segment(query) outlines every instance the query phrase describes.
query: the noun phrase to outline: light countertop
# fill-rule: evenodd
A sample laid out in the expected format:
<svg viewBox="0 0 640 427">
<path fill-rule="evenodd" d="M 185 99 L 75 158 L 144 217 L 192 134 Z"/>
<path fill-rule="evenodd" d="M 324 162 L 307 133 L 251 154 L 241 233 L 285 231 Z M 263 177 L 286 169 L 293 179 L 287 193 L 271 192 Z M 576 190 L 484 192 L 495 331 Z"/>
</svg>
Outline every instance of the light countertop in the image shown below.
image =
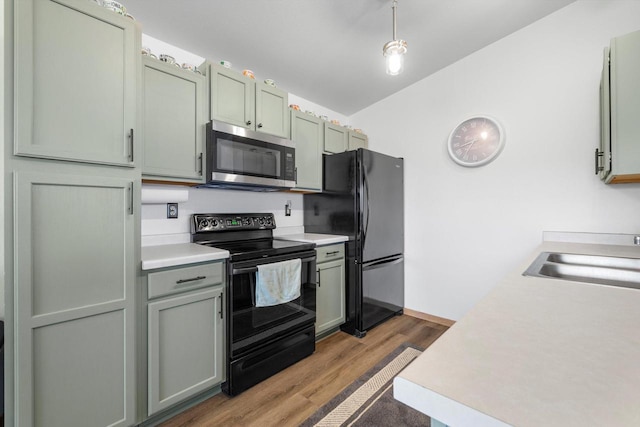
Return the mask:
<svg viewBox="0 0 640 427">
<path fill-rule="evenodd" d="M 229 257 L 229 251 L 192 243 L 181 243 L 179 244 L 172 244 L 153 246 L 146 246 L 142 247 L 142 270 L 148 270 L 176 266 L 200 262 L 220 260 L 225 259 Z"/>
<path fill-rule="evenodd" d="M 595 425 L 640 426 L 640 290 L 583 283 L 555 279 L 521 276 L 523 272 L 542 251 L 640 258 L 640 247 L 574 243 L 544 242 L 519 268 L 515 270 L 403 371 L 394 379 L 394 397 L 450 426 L 536 426 L 545 425 L 578 426 Z"/>
<path fill-rule="evenodd" d="M 296 241 L 310 243 L 314 243 L 318 246 L 322 246 L 332 244 L 344 242 L 348 241 L 348 237 L 341 235 L 318 234 L 310 233 L 301 233 L 299 234 L 294 234 L 278 236 L 273 238 L 280 240 Z"/>
</svg>

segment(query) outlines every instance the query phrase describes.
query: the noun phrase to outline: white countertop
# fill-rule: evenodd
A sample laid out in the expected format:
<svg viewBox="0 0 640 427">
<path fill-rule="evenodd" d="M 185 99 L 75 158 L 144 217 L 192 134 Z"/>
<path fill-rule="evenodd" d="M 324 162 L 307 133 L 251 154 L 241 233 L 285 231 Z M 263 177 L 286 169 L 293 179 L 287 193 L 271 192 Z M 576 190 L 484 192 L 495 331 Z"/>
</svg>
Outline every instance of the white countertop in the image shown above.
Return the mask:
<svg viewBox="0 0 640 427">
<path fill-rule="evenodd" d="M 298 234 L 283 235 L 274 237 L 274 239 L 282 240 L 295 241 L 310 243 L 314 243 L 318 246 L 322 246 L 332 244 L 344 242 L 348 241 L 348 236 L 338 235 L 321 234 L 307 233 L 302 233 Z"/>
<path fill-rule="evenodd" d="M 394 379 L 394 397 L 450 426 L 525 426 L 556 425 L 565 427 L 599 425 L 624 426 L 640 426 L 640 290 L 526 276 L 521 275 L 540 252 L 546 251 L 640 258 L 640 247 L 571 243 L 545 242 L 535 251 L 528 260 L 506 278 L 409 366 Z"/>
<path fill-rule="evenodd" d="M 142 247 L 142 270 L 148 270 L 176 266 L 187 264 L 225 259 L 229 257 L 229 251 L 192 243 L 181 243 L 179 244 L 173 244 L 153 246 L 146 246 Z"/>
</svg>

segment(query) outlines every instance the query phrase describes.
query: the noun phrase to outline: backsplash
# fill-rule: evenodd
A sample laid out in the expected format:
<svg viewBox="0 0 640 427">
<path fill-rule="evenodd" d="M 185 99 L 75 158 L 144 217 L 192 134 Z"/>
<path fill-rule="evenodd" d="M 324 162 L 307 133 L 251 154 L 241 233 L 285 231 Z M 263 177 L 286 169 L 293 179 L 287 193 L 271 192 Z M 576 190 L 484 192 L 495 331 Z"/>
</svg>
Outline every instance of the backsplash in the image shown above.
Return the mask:
<svg viewBox="0 0 640 427">
<path fill-rule="evenodd" d="M 142 246 L 148 246 L 177 243 L 185 243 L 190 241 L 190 221 L 192 213 L 254 213 L 269 212 L 274 214 L 277 227 L 274 231 L 274 235 L 300 233 L 304 232 L 303 215 L 303 198 L 302 194 L 286 192 L 258 192 L 172 186 L 154 185 L 145 184 L 142 188 L 143 194 L 143 200 L 141 214 Z M 167 203 L 178 202 L 178 218 L 172 219 L 167 219 Z M 285 204 L 291 201 L 291 216 L 285 216 Z M 185 190 L 187 197 L 185 201 Z M 152 193 L 152 197 L 147 197 Z"/>
</svg>

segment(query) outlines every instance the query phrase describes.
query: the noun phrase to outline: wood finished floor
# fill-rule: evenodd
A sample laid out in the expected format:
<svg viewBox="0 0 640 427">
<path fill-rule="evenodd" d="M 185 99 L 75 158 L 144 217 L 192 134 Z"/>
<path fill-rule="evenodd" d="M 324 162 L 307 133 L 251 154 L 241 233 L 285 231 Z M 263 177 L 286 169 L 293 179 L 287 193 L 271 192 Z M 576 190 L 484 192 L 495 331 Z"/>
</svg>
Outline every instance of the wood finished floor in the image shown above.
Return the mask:
<svg viewBox="0 0 640 427">
<path fill-rule="evenodd" d="M 449 328 L 448 327 L 405 315 L 394 318 L 368 332 L 362 340 L 342 332 L 334 334 L 317 343 L 314 354 L 235 397 L 231 398 L 221 393 L 162 424 L 163 427 L 208 426 L 297 426 L 346 387 L 401 344 L 407 342 L 426 348 Z"/>
</svg>

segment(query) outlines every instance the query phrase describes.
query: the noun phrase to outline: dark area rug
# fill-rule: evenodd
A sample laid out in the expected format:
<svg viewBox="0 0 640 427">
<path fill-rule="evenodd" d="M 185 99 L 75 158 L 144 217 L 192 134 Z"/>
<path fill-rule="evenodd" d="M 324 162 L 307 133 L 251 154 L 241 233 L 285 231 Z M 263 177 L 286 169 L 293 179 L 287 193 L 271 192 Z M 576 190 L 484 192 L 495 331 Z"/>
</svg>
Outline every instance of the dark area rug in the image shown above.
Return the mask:
<svg viewBox="0 0 640 427">
<path fill-rule="evenodd" d="M 305 421 L 300 427 L 328 427 L 351 426 L 355 427 L 396 426 L 422 427 L 431 425 L 429 417 L 398 401 L 393 398 L 393 378 L 406 366 L 420 354 L 421 350 L 411 344 L 403 344 L 387 356 L 375 366 L 363 375 Z"/>
</svg>

